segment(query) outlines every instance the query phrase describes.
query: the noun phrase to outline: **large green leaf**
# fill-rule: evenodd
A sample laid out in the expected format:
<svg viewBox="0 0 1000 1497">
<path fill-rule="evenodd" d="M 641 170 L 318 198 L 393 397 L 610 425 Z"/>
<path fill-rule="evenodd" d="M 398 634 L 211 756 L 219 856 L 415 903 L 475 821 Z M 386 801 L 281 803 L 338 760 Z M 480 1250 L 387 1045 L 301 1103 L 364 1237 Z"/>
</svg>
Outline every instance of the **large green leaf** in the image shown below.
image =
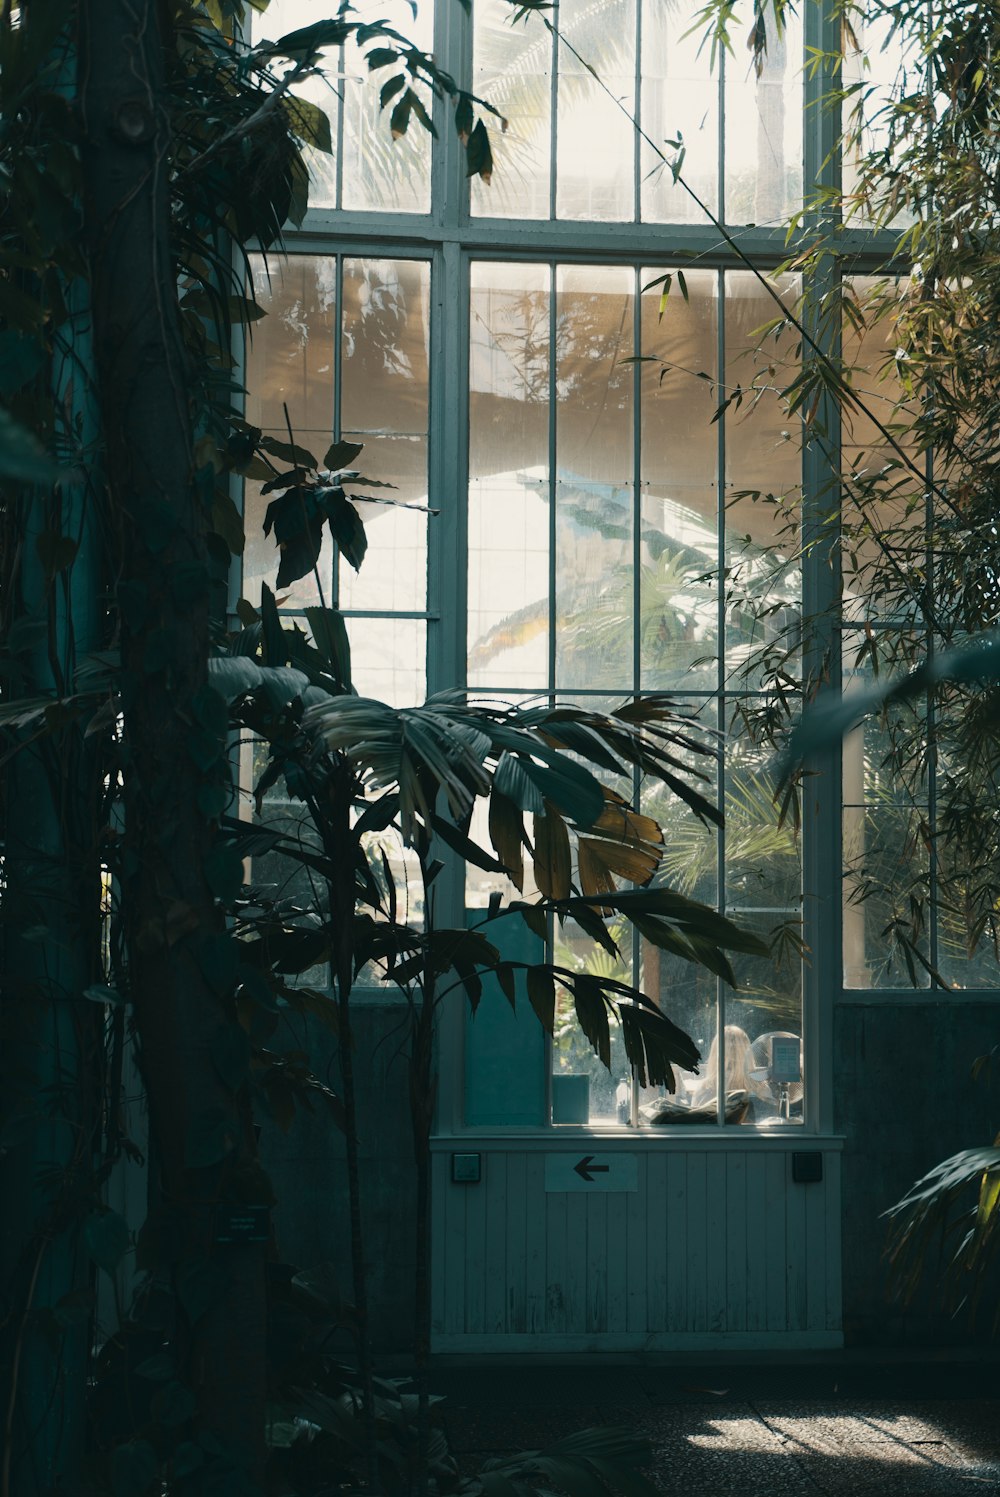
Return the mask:
<svg viewBox="0 0 1000 1497">
<path fill-rule="evenodd" d="M 316 705 L 328 699 L 328 693 L 311 683 L 307 675 L 294 667 L 261 666 L 247 655 L 213 657 L 208 663 L 209 677 L 214 687 L 230 703 L 249 693 L 263 693 L 273 710 L 281 710 L 297 699 L 305 705 Z"/>
<path fill-rule="evenodd" d="M 276 41 L 265 41 L 255 48 L 255 54 L 277 55 L 297 61 L 318 60 L 320 52 L 325 48 L 338 46 L 348 39 L 351 29 L 346 21 L 339 19 L 325 19 L 285 34 Z"/>
<path fill-rule="evenodd" d="M 351 659 L 350 646 L 345 623 L 339 610 L 331 608 L 309 607 L 304 612 L 316 646 L 338 684 L 346 691 L 351 690 Z"/>
<path fill-rule="evenodd" d="M 285 106 L 291 128 L 295 134 L 307 144 L 323 153 L 330 154 L 333 148 L 329 116 L 316 103 L 296 95 L 287 95 Z"/>
</svg>

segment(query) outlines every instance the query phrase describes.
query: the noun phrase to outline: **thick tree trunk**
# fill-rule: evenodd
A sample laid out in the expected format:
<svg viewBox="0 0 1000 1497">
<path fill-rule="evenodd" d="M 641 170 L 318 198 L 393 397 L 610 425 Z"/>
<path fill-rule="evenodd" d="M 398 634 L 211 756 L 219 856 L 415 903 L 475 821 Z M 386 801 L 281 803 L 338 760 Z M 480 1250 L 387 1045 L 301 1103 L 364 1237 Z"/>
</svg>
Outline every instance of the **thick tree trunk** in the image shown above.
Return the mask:
<svg viewBox="0 0 1000 1497">
<path fill-rule="evenodd" d="M 100 1013 L 81 993 L 100 978 L 100 881 L 95 824 L 98 794 L 93 747 L 72 724 L 18 749 L 5 776 L 7 796 L 2 981 L 3 1145 L 0 1149 L 0 1198 L 6 1203 L 0 1228 L 0 1495 L 34 1497 L 71 1487 L 78 1477 L 83 1451 L 88 1325 L 68 1311 L 87 1294 L 91 1274 L 81 1232 L 97 1134 Z M 43 533 L 80 537 L 82 513 L 80 492 L 69 491 L 48 500 L 36 493 L 17 512 L 20 565 L 7 578 L 7 606 L 18 620 L 49 621 L 45 639 L 26 661 L 25 697 L 60 690 L 59 676 L 72 673 L 79 651 L 93 647 L 94 588 L 84 555 L 66 578 L 46 580 L 35 543 Z"/>
<path fill-rule="evenodd" d="M 73 721 L 27 732 L 5 771 L 4 913 L 0 978 L 0 1201 L 0 1472 L 0 1497 L 34 1497 L 75 1487 L 83 1459 L 86 1379 L 90 1345 L 87 1300 L 94 1269 L 84 1250 L 83 1231 L 99 1124 L 101 1012 L 81 994 L 100 979 L 101 896 L 98 815 L 100 784 L 98 742 Z M 97 484 L 64 482 L 54 492 L 31 491 L 7 497 L 2 545 L 2 636 L 33 641 L 4 682 L 5 696 L 29 698 L 70 693 L 78 663 L 101 643 Z M 68 457 L 93 453 L 98 430 L 94 388 L 84 372 L 91 368 L 89 292 L 82 280 L 62 281 L 62 316 L 54 321 L 48 379 L 53 415 L 53 446 Z M 76 85 L 70 38 L 62 35 L 55 46 L 50 75 L 69 97 Z M 22 25 L 34 25 L 38 7 L 22 7 Z M 40 284 L 26 274 L 22 289 L 35 296 Z"/>
<path fill-rule="evenodd" d="M 162 7 L 153 0 L 81 0 L 80 90 L 84 123 L 85 227 L 92 270 L 95 334 L 113 512 L 121 537 L 122 692 L 126 734 L 126 824 L 122 890 L 130 980 L 163 1197 L 152 1238 L 180 1289 L 186 1377 L 197 1397 L 198 1419 L 259 1482 L 262 1468 L 265 1373 L 264 1243 L 218 1243 L 226 1205 L 243 1200 L 254 1177 L 250 1121 L 231 1087 L 239 1084 L 218 1057 L 233 1054 L 235 952 L 226 936 L 205 872 L 225 732 L 205 679 L 209 640 L 208 574 L 203 515 L 194 476 L 192 412 L 170 242 L 169 127 L 164 105 Z"/>
</svg>

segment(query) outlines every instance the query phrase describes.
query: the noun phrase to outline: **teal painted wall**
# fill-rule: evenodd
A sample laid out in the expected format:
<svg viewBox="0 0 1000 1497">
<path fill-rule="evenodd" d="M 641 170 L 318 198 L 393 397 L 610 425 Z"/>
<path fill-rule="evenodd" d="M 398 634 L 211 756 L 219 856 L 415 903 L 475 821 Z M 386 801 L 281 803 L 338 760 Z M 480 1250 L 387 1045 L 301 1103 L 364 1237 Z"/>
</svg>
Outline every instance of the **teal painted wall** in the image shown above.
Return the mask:
<svg viewBox="0 0 1000 1497">
<path fill-rule="evenodd" d="M 958 1343 L 970 1339 L 966 1323 L 952 1320 L 925 1290 L 907 1310 L 890 1300 L 884 1252 L 887 1225 L 881 1216 L 921 1174 L 955 1151 L 992 1142 L 1000 1128 L 1000 1064 L 994 1064 L 992 1078 L 973 1082 L 969 1073 L 974 1060 L 1000 1042 L 1000 1003 L 964 1002 L 957 998 L 839 1005 L 834 1018 L 834 1078 L 835 1128 L 846 1136 L 843 1164 L 844 1233 L 843 1246 L 845 1334 L 849 1344 Z"/>
</svg>

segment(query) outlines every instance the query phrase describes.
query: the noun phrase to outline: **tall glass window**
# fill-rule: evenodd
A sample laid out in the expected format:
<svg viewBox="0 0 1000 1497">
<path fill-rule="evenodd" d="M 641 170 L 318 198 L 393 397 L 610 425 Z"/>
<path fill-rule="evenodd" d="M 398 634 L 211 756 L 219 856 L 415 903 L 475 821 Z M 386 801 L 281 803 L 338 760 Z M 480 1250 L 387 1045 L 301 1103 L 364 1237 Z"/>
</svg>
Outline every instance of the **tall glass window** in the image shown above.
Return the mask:
<svg viewBox="0 0 1000 1497">
<path fill-rule="evenodd" d="M 804 1074 L 810 1016 L 837 977 L 831 943 L 843 936 L 846 984 L 872 986 L 891 979 L 875 958 L 879 905 L 855 898 L 873 868 L 891 885 L 893 857 L 919 858 L 919 805 L 890 803 L 877 773 L 879 724 L 848 740 L 844 756 L 846 880 L 838 856 L 803 858 L 796 818 L 777 809 L 763 731 L 782 681 L 802 676 L 802 614 L 813 602 L 816 563 L 802 552 L 803 519 L 837 511 L 832 455 L 821 476 L 779 394 L 803 358 L 797 336 L 760 338 L 777 311 L 772 291 L 794 306 L 804 288 L 796 277 L 771 278 L 787 253 L 781 224 L 809 204 L 809 175 L 828 171 L 830 74 L 802 63 L 831 41 L 831 22 L 811 0 L 773 36 L 759 71 L 741 45 L 712 64 L 693 15 L 655 0 L 568 0 L 513 24 L 510 0 L 478 0 L 468 13 L 452 0 L 381 0 L 372 12 L 505 118 L 486 116 L 495 163 L 490 182 L 466 176 L 450 98 L 423 96 L 438 138 L 415 121 L 395 141 L 364 43 L 332 49 L 326 78 L 300 90 L 329 120 L 329 150 L 311 150 L 312 210 L 285 263 L 253 264 L 255 291 L 269 314 L 256 328 L 247 370 L 249 420 L 320 453 L 331 439 L 364 444 L 357 466 L 399 505 L 369 507 L 369 555 L 358 575 L 325 543 L 317 578 L 302 578 L 278 603 L 294 615 L 324 596 L 345 611 L 358 690 L 400 704 L 422 699 L 428 682 L 510 701 L 533 697 L 605 707 L 641 694 L 668 693 L 719 749 L 693 768 L 725 812 L 724 829 L 706 828 L 660 785 L 634 782 L 619 787 L 665 828 L 661 880 L 719 909 L 773 943 L 774 960 L 737 961 L 737 990 L 622 933 L 620 970 L 697 1040 L 702 1074 L 677 1078 L 691 1121 L 710 1127 L 820 1125 L 817 1074 Z M 570 1011 L 559 1010 L 554 1038 L 487 990 L 460 1052 L 465 1099 L 452 1113 L 471 1128 L 644 1127 L 652 1140 L 677 1119 L 672 1098 L 640 1093 L 617 1044 L 609 1075 L 591 1055 Z M 275 553 L 258 528 L 267 499 L 247 484 L 246 596 L 274 577 Z M 867 624 L 847 585 L 842 631 L 847 688 L 872 665 L 858 644 Z M 312 0 L 272 0 L 253 33 L 274 36 L 316 19 Z M 607 960 L 569 926 L 549 934 L 562 962 L 581 968 Z M 504 884 L 496 875 L 470 870 L 464 892 L 467 918 Z M 830 443 L 863 463 L 878 445 L 860 421 Z M 860 230 L 851 241 L 859 274 L 877 258 Z M 849 347 L 844 352 L 861 367 L 871 351 Z"/>
<path fill-rule="evenodd" d="M 748 408 L 715 419 L 722 387 L 753 386 L 754 329 L 767 319 L 767 296 L 748 272 L 689 270 L 662 320 L 658 314 L 665 276 L 677 277 L 678 267 L 476 262 L 471 267 L 470 321 L 469 688 L 493 696 L 537 695 L 605 707 L 624 696 L 667 691 L 700 723 L 722 732 L 708 790 L 725 804 L 726 830 L 706 829 L 664 786 L 623 786 L 665 829 L 663 880 L 767 935 L 801 920 L 801 879 L 797 839 L 774 805 L 765 753 L 752 750 L 741 727 L 761 706 L 760 684 L 746 665 L 801 605 L 796 538 L 788 517 L 801 488 L 801 446 L 766 389 Z M 714 978 L 639 941 L 630 947 L 624 933 L 620 976 L 638 982 L 733 1077 L 768 1070 L 768 1035 L 802 1035 L 800 964 L 743 963 L 738 994 L 722 992 Z M 611 1074 L 593 1057 L 569 1010 L 559 1012 L 552 1056 L 553 1121 L 636 1121 L 632 1083 L 622 1044 L 613 1048 Z M 557 958 L 570 968 L 609 963 L 579 932 L 567 927 L 554 933 Z M 765 1075 L 754 1078 L 754 1103 L 729 1107 L 730 1121 L 748 1122 L 779 1115 Z M 707 1075 L 683 1082 L 712 1122 L 718 1090 Z M 496 883 L 472 871 L 469 900 L 484 905 Z M 731 601 L 735 574 L 758 607 L 749 611 Z M 637 1119 L 667 1114 L 656 1098 L 643 1097 Z M 788 347 L 769 356 L 791 360 Z"/>
</svg>

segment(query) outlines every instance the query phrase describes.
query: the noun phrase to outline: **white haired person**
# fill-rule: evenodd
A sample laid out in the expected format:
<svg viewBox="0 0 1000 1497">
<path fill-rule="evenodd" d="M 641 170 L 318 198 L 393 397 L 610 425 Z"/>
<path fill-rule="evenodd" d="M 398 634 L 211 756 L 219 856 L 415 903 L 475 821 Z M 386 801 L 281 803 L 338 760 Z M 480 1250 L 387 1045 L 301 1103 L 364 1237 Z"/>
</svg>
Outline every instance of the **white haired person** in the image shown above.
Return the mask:
<svg viewBox="0 0 1000 1497">
<path fill-rule="evenodd" d="M 752 1076 L 755 1066 L 751 1042 L 745 1031 L 738 1025 L 725 1025 L 725 1115 L 727 1124 L 755 1120 L 761 1109 L 774 1111 L 766 1085 Z M 716 1033 L 705 1061 L 703 1072 L 697 1079 L 687 1099 L 659 1098 L 639 1109 L 644 1122 L 656 1124 L 710 1124 L 716 1122 L 719 1066 L 719 1037 Z"/>
<path fill-rule="evenodd" d="M 751 1041 L 743 1028 L 734 1024 L 727 1024 L 724 1029 L 726 1122 L 745 1122 L 757 1103 L 770 1101 L 766 1083 L 754 1079 L 753 1073 L 756 1068 Z M 719 1062 L 719 1036 L 716 1032 L 705 1061 L 703 1074 L 691 1097 L 691 1107 L 698 1110 L 715 1109 L 717 1105 Z"/>
</svg>

